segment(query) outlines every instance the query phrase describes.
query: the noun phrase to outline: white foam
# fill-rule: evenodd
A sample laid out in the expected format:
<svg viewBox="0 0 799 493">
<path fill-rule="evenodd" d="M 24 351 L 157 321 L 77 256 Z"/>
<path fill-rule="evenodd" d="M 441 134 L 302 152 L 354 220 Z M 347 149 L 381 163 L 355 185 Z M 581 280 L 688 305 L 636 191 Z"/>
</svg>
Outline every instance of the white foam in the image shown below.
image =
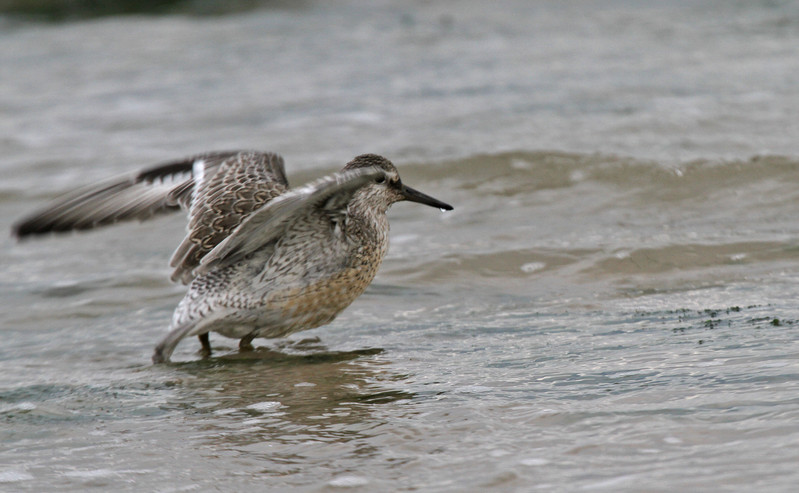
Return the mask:
<svg viewBox="0 0 799 493">
<path fill-rule="evenodd" d="M 526 263 L 521 266 L 521 270 L 526 273 L 530 273 L 542 270 L 546 267 L 546 264 L 542 262 L 529 262 L 531 263 Z"/>
<path fill-rule="evenodd" d="M 520 461 L 520 464 L 527 466 L 542 466 L 550 463 L 551 461 L 547 459 L 541 458 L 528 458 Z"/>
<path fill-rule="evenodd" d="M 283 405 L 279 402 L 275 401 L 265 401 L 263 402 L 255 403 L 248 406 L 247 405 L 247 409 L 251 409 L 263 412 L 268 412 L 273 411 L 277 409 Z"/>
<path fill-rule="evenodd" d="M 35 477 L 24 471 L 10 470 L 0 472 L 0 483 L 10 483 L 31 480 Z"/>
<path fill-rule="evenodd" d="M 332 479 L 328 484 L 331 486 L 336 487 L 347 488 L 363 486 L 369 483 L 369 481 L 367 478 L 351 475 L 345 475 Z"/>
</svg>

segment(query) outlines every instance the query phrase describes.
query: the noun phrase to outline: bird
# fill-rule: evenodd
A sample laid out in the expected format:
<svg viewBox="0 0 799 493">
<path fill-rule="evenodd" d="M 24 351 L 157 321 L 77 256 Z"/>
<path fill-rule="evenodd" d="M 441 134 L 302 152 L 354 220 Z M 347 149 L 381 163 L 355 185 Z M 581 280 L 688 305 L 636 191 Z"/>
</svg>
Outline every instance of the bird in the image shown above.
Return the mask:
<svg viewBox="0 0 799 493">
<path fill-rule="evenodd" d="M 52 202 L 12 225 L 12 234 L 21 239 L 52 233 L 96 228 L 128 220 L 142 220 L 183 209 L 188 215 L 187 233 L 170 258 L 171 281 L 189 285 L 186 293 L 174 311 L 167 335 L 156 346 L 151 360 L 156 364 L 169 362 L 178 343 L 186 337 L 198 336 L 203 357 L 211 356 L 210 331 L 239 340 L 239 351 L 251 351 L 254 338 L 276 338 L 329 323 L 367 289 L 388 250 L 389 223 L 386 214 L 392 203 L 410 201 L 449 211 L 454 207 L 404 184 L 391 160 L 376 154 L 361 154 L 346 164 L 342 170 L 293 189 L 289 188 L 284 161 L 278 153 L 255 151 L 224 151 L 204 153 L 152 166 L 138 172 L 81 188 Z"/>
</svg>

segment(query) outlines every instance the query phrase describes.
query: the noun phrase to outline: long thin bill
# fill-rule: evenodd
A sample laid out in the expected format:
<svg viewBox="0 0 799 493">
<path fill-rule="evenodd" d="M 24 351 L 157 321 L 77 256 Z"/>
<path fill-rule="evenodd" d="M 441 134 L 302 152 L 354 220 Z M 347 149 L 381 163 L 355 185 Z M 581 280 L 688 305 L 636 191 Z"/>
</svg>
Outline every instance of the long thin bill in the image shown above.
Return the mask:
<svg viewBox="0 0 799 493">
<path fill-rule="evenodd" d="M 401 192 L 406 200 L 419 203 L 447 211 L 455 209 L 450 205 L 405 185 L 402 185 Z"/>
</svg>

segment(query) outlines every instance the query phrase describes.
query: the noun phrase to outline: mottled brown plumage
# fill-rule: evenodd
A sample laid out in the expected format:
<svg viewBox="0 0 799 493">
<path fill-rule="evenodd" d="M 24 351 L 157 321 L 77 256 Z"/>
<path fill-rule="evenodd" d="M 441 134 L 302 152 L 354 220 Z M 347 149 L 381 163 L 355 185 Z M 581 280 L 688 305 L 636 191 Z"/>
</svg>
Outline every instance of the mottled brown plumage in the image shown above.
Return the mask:
<svg viewBox="0 0 799 493">
<path fill-rule="evenodd" d="M 288 190 L 288 183 L 285 177 L 283 159 L 275 154 L 244 152 L 231 156 L 222 162 L 199 160 L 195 162 L 195 167 L 202 166 L 203 179 L 197 188 L 190 203 L 188 233 L 171 258 L 170 266 L 175 268 L 171 278 L 174 282 L 179 280 L 185 284 L 193 280 L 193 271 L 199 264 L 202 258 L 224 239 L 250 214 L 274 198 Z"/>
<path fill-rule="evenodd" d="M 17 237 L 74 229 L 87 229 L 129 219 L 143 219 L 181 207 L 189 211 L 188 233 L 171 258 L 172 278 L 189 284 L 188 292 L 175 310 L 168 336 L 155 347 L 154 362 L 168 361 L 177 343 L 189 335 L 199 335 L 205 351 L 210 352 L 207 334 L 212 331 L 241 340 L 240 347 L 246 348 L 254 337 L 277 337 L 329 323 L 365 290 L 374 277 L 388 247 L 387 209 L 396 201 L 409 200 L 451 211 L 452 207 L 402 184 L 394 166 L 385 158 L 370 153 L 356 157 L 342 171 L 289 191 L 282 160 L 277 154 L 254 152 L 226 152 L 206 154 L 153 167 L 133 176 L 82 189 L 57 201 L 14 226 Z"/>
</svg>

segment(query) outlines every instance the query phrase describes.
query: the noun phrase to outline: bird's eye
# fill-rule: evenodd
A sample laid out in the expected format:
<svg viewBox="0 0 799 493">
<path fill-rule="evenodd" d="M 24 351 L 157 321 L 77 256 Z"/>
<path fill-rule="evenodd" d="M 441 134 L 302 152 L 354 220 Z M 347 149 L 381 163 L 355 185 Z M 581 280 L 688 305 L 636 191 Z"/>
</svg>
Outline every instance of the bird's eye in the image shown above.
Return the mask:
<svg viewBox="0 0 799 493">
<path fill-rule="evenodd" d="M 376 178 L 375 182 L 378 184 L 380 184 L 385 183 L 386 179 L 386 177 L 385 176 L 381 176 L 377 178 Z"/>
</svg>

